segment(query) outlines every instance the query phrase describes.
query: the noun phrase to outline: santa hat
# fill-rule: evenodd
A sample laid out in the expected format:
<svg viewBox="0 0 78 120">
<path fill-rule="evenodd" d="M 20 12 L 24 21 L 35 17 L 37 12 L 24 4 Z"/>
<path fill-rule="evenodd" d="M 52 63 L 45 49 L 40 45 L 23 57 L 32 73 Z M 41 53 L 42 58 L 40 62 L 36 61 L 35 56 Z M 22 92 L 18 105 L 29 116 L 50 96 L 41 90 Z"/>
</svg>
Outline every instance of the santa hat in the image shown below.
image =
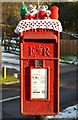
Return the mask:
<svg viewBox="0 0 78 120">
<path fill-rule="evenodd" d="M 23 1 L 20 8 L 20 16 L 23 16 L 24 14 L 28 14 L 28 11 L 26 6 Z"/>
</svg>

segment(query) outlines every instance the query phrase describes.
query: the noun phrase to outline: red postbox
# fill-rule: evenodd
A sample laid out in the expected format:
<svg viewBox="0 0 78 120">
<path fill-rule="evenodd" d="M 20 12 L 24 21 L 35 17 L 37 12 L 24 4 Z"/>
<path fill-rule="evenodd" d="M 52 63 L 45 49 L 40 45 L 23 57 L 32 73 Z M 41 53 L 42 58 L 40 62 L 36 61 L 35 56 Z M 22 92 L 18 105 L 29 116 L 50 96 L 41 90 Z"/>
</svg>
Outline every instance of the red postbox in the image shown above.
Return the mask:
<svg viewBox="0 0 78 120">
<path fill-rule="evenodd" d="M 21 71 L 21 113 L 25 115 L 53 115 L 58 113 L 59 109 L 59 41 L 59 32 L 56 32 L 52 30 L 46 30 L 44 29 L 43 31 L 39 29 L 40 30 L 23 32 L 22 43 L 21 41 L 20 48 L 20 57 L 21 65 L 20 63 Z"/>
<path fill-rule="evenodd" d="M 22 20 L 19 24 L 17 28 L 19 30 L 20 34 L 21 41 L 20 44 L 20 71 L 21 89 L 21 113 L 24 115 L 53 115 L 58 114 L 59 110 L 59 56 L 60 50 L 59 52 L 60 46 L 60 39 L 61 25 L 59 21 L 54 19 L 50 19 L 48 20 Z"/>
</svg>

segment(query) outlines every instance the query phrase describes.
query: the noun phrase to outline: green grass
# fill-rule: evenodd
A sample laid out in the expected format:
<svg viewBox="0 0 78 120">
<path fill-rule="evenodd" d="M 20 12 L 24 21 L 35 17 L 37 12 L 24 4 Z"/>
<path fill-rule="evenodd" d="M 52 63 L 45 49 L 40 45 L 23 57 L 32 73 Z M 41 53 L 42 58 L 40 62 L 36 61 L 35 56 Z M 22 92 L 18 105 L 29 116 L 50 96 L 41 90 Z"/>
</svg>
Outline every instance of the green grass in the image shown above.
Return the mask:
<svg viewBox="0 0 78 120">
<path fill-rule="evenodd" d="M 0 84 L 7 84 L 19 82 L 19 80 L 13 76 L 9 75 L 6 76 L 6 79 L 4 79 L 0 74 Z"/>
<path fill-rule="evenodd" d="M 72 55 L 63 55 L 62 57 L 61 55 L 61 60 L 67 61 L 78 62 L 78 56 Z"/>
</svg>

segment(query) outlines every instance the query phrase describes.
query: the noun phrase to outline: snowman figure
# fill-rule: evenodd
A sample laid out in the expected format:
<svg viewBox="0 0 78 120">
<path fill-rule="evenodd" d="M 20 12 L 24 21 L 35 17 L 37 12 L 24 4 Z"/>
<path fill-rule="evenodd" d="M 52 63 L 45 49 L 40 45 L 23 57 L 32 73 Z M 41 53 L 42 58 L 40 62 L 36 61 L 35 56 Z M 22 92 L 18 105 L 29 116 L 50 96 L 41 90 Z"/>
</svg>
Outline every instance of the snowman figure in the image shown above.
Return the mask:
<svg viewBox="0 0 78 120">
<path fill-rule="evenodd" d="M 38 11 L 36 8 L 37 7 L 31 4 L 28 6 L 27 5 L 27 9 L 29 13 L 28 18 L 29 19 L 37 19 L 37 15 Z"/>
</svg>

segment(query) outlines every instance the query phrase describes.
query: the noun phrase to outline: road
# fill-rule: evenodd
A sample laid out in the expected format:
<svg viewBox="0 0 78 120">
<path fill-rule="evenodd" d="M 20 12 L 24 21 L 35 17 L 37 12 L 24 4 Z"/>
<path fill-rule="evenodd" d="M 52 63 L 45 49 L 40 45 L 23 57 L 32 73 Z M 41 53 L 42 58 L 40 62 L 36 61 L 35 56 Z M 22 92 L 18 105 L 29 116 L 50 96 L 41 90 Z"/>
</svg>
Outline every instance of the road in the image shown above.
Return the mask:
<svg viewBox="0 0 78 120">
<path fill-rule="evenodd" d="M 61 70 L 60 75 L 60 111 L 61 111 L 70 106 L 73 105 L 77 104 L 77 92 L 78 90 L 77 85 L 77 81 L 76 83 L 77 79 L 76 73 L 78 70 L 78 69 L 75 65 L 65 64 L 61 64 L 60 66 Z M 2 90 L 2 96 L 3 100 L 5 100 L 3 103 L 2 101 L 2 118 L 27 118 L 27 119 L 28 120 L 28 118 L 32 118 L 31 119 L 31 120 L 35 120 L 35 118 L 31 116 L 22 116 L 20 113 L 20 101 L 19 97 L 20 93 L 20 85 L 18 84 L 14 84 L 10 85 L 3 85 Z M 12 98 L 14 97 L 17 96 L 17 98 L 8 100 L 6 102 L 6 97 L 7 98 Z"/>
</svg>

